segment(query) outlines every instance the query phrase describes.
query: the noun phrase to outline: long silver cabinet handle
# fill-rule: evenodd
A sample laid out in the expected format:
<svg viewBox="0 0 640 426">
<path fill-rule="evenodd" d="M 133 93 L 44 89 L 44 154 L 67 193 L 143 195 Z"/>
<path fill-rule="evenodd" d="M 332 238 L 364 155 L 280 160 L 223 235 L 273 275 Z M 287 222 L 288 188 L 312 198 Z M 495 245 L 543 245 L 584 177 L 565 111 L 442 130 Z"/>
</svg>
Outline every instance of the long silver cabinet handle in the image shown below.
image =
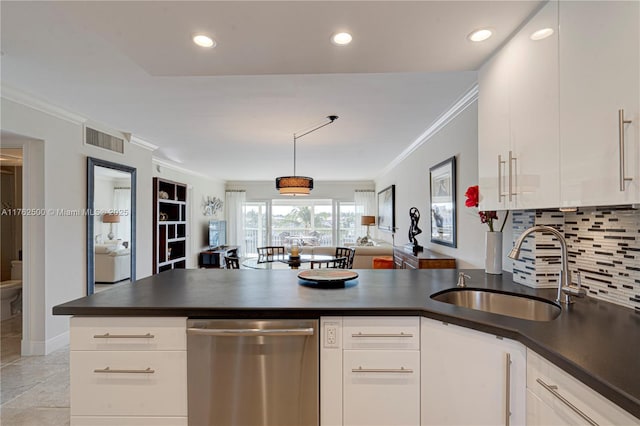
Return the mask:
<svg viewBox="0 0 640 426">
<path fill-rule="evenodd" d="M 620 172 L 620 191 L 625 191 L 625 182 L 633 180 L 629 177 L 626 177 L 625 166 L 625 141 L 624 124 L 630 124 L 633 120 L 625 120 L 624 115 L 624 110 L 620 109 L 618 112 L 619 136 L 619 150 Z"/>
<path fill-rule="evenodd" d="M 539 378 L 537 378 L 536 381 L 557 398 L 571 409 L 577 414 L 584 420 L 588 423 L 593 426 L 600 426 L 588 416 L 579 409 L 565 398 L 557 391 L 558 387 L 555 385 L 549 385 L 547 384 Z"/>
<path fill-rule="evenodd" d="M 413 334 L 409 333 L 404 333 L 404 332 L 393 334 L 367 333 L 369 334 L 365 333 L 358 332 L 358 333 L 351 334 L 353 338 L 394 338 L 398 337 L 400 338 L 413 337 Z"/>
<path fill-rule="evenodd" d="M 510 417 L 511 415 L 510 406 L 511 400 L 510 402 L 511 379 L 511 354 L 506 352 L 505 375 L 505 425 L 508 426 L 510 425 Z"/>
<path fill-rule="evenodd" d="M 517 194 L 513 192 L 513 170 L 512 165 L 517 159 L 517 158 L 513 156 L 513 152 L 509 150 L 509 178 L 508 191 L 509 201 L 512 201 L 512 196 Z"/>
<path fill-rule="evenodd" d="M 402 367 L 398 369 L 376 369 L 357 367 L 359 368 L 352 369 L 353 374 L 354 373 L 413 373 L 413 369 L 409 369 Z"/>
<path fill-rule="evenodd" d="M 129 373 L 138 374 L 151 374 L 155 373 L 155 370 L 151 369 L 150 367 L 145 369 L 140 370 L 124 369 L 112 369 L 108 366 L 103 369 L 96 369 L 95 368 L 94 373 L 100 373 L 123 374 L 131 374 Z"/>
<path fill-rule="evenodd" d="M 502 190 L 502 182 L 503 178 L 502 173 L 502 165 L 506 162 L 502 160 L 502 156 L 498 154 L 498 202 L 502 202 L 502 200 L 505 196 Z"/>
<path fill-rule="evenodd" d="M 155 337 L 155 336 L 149 333 L 144 334 L 140 335 L 122 335 L 106 333 L 105 334 L 99 335 L 95 335 L 92 337 L 97 339 L 102 338 L 115 338 L 119 339 L 140 338 L 144 338 L 151 339 Z"/>
<path fill-rule="evenodd" d="M 275 329 L 216 329 L 194 328 L 187 328 L 187 334 L 192 335 L 217 336 L 222 337 L 233 337 L 244 336 L 248 337 L 259 336 L 293 336 L 314 335 L 314 328 Z"/>
</svg>

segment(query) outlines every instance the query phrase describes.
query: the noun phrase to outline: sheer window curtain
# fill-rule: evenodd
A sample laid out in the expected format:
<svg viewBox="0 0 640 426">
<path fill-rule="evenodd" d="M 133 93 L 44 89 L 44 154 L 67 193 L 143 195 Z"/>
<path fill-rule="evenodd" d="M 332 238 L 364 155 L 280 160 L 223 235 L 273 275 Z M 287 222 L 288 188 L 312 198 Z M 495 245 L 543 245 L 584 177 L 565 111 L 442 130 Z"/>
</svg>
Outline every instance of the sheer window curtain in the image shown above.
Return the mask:
<svg viewBox="0 0 640 426">
<path fill-rule="evenodd" d="M 376 211 L 376 202 L 375 191 L 371 190 L 356 190 L 354 194 L 355 214 L 356 236 L 366 236 L 367 232 L 367 227 L 361 225 L 361 217 L 365 215 L 377 216 Z M 370 234 L 375 238 L 377 237 L 377 226 L 372 226 L 373 229 L 370 230 Z"/>
<path fill-rule="evenodd" d="M 226 191 L 225 198 L 225 217 L 227 221 L 227 245 L 239 245 L 239 257 L 246 249 L 245 245 L 244 212 L 244 205 L 246 201 L 246 191 Z"/>
<path fill-rule="evenodd" d="M 124 242 L 130 242 L 131 233 L 131 218 L 130 213 L 131 191 L 130 187 L 114 187 L 114 209 L 127 212 L 127 214 L 120 214 L 120 222 L 114 225 L 114 233 L 117 239 L 120 239 Z"/>
</svg>

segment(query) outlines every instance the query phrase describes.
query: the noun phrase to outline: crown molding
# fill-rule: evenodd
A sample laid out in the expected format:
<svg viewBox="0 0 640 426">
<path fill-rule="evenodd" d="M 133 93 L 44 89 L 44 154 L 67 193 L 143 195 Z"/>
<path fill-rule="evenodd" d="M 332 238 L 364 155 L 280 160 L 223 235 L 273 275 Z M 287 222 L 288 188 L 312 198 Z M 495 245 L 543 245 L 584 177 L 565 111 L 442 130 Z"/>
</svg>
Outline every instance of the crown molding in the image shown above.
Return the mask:
<svg viewBox="0 0 640 426">
<path fill-rule="evenodd" d="M 154 151 L 159 148 L 158 146 L 138 137 L 134 135 L 131 135 L 130 142 L 131 144 L 147 150 L 150 151 Z"/>
<path fill-rule="evenodd" d="M 223 182 L 225 180 L 216 179 L 202 173 L 193 171 L 189 169 L 179 166 L 165 160 L 154 157 L 152 157 L 152 163 L 156 166 L 160 166 L 165 167 L 174 171 L 182 173 L 189 175 L 195 176 L 215 181 L 216 180 Z M 162 173 L 158 168 L 157 171 L 158 173 Z"/>
<path fill-rule="evenodd" d="M 81 125 L 88 121 L 88 119 L 82 115 L 71 112 L 63 108 L 50 103 L 37 97 L 15 88 L 7 85 L 3 83 L 0 87 L 0 97 L 52 116 L 76 124 Z"/>
<path fill-rule="evenodd" d="M 478 98 L 479 88 L 476 82 L 472 87 L 467 90 L 461 97 L 409 146 L 385 167 L 381 171 L 378 176 L 385 175 L 398 165 L 429 140 L 467 108 L 475 102 Z"/>
</svg>

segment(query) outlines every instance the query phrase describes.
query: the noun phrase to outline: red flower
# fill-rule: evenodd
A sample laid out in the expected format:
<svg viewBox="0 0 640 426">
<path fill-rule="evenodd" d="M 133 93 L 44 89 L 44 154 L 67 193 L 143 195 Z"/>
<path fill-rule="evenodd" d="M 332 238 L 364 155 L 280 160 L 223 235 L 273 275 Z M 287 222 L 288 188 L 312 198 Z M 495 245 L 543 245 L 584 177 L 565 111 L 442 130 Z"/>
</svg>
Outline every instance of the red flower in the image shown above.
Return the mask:
<svg viewBox="0 0 640 426">
<path fill-rule="evenodd" d="M 467 207 L 476 208 L 479 206 L 479 186 L 475 185 L 468 188 L 465 194 L 466 198 L 465 204 Z M 478 211 L 479 216 L 482 223 L 488 225 L 490 231 L 493 232 L 494 228 L 493 224 L 494 220 L 498 220 L 498 216 L 496 211 Z M 503 229 L 509 212 L 507 211 L 504 220 L 500 229 L 501 233 Z"/>
<path fill-rule="evenodd" d="M 478 207 L 479 203 L 479 187 L 480 186 L 476 185 L 474 186 L 470 186 L 467 190 L 465 194 L 465 197 L 467 197 L 465 204 L 468 207 Z"/>
</svg>

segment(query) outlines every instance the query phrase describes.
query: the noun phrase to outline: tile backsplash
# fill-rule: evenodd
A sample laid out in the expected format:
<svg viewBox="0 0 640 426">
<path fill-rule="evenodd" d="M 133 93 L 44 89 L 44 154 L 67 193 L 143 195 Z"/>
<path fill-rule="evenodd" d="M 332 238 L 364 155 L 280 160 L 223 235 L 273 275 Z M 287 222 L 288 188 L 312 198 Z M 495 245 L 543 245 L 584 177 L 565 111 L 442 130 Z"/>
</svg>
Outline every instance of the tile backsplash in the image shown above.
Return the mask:
<svg viewBox="0 0 640 426">
<path fill-rule="evenodd" d="M 587 290 L 589 296 L 628 307 L 640 312 L 640 211 L 627 208 L 591 208 L 573 212 L 563 213 L 556 211 L 513 211 L 513 241 L 527 228 L 534 225 L 547 225 L 552 226 L 564 233 L 568 247 L 568 260 L 572 275 L 572 281 L 576 284 L 580 272 L 583 285 Z M 538 232 L 526 239 L 522 247 L 520 259 L 513 263 L 514 281 L 528 286 L 540 288 L 557 287 L 561 260 L 559 244 L 551 234 Z"/>
</svg>

